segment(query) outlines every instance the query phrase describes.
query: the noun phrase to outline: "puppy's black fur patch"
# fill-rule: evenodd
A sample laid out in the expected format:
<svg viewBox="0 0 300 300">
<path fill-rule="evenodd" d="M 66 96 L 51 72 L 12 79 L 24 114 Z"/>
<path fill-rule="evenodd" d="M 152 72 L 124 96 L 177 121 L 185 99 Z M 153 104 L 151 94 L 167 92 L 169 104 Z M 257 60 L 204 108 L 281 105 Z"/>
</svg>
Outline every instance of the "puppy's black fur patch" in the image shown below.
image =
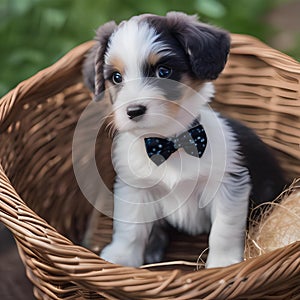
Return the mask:
<svg viewBox="0 0 300 300">
<path fill-rule="evenodd" d="M 283 172 L 269 147 L 258 137 L 254 131 L 235 120 L 229 118 L 225 118 L 227 123 L 235 134 L 235 136 L 240 145 L 240 152 L 244 160 L 243 162 L 249 171 L 251 179 L 252 187 L 250 198 L 250 210 L 262 203 L 272 201 L 283 191 L 287 183 Z"/>
<path fill-rule="evenodd" d="M 108 45 L 109 39 L 111 35 L 117 27 L 116 22 L 112 21 L 105 24 L 98 28 L 96 35 L 96 43 L 88 54 L 86 59 L 84 62 L 82 71 L 83 75 L 84 81 L 87 87 L 94 93 L 96 102 L 102 98 L 105 87 L 103 70 L 104 62 L 104 56 Z"/>
<path fill-rule="evenodd" d="M 184 51 L 189 63 L 189 68 L 197 79 L 206 80 L 212 80 L 216 79 L 223 69 L 226 63 L 230 48 L 230 39 L 229 34 L 225 31 L 203 23 L 199 22 L 195 16 L 189 16 L 183 13 L 171 12 L 164 17 L 150 15 L 146 17 L 147 22 L 154 27 L 161 36 L 161 39 L 170 43 L 175 47 L 177 46 L 174 40 L 176 40 Z M 169 39 L 173 37 L 173 41 Z"/>
</svg>

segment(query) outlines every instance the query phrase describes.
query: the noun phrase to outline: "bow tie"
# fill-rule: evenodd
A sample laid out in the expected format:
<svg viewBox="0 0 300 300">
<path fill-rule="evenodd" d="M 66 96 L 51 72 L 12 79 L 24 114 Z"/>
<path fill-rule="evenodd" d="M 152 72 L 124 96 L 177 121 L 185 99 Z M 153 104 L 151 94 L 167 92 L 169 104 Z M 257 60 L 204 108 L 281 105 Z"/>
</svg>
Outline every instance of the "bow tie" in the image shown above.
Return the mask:
<svg viewBox="0 0 300 300">
<path fill-rule="evenodd" d="M 150 159 L 158 166 L 168 159 L 170 155 L 176 151 L 180 148 L 183 148 L 186 153 L 192 156 L 198 157 L 200 158 L 203 154 L 205 150 L 207 143 L 207 137 L 204 128 L 196 120 L 196 124 L 198 124 L 187 131 L 177 136 L 169 138 L 165 138 L 151 137 L 144 139 L 147 153 Z M 195 125 L 195 121 L 192 125 Z"/>
</svg>

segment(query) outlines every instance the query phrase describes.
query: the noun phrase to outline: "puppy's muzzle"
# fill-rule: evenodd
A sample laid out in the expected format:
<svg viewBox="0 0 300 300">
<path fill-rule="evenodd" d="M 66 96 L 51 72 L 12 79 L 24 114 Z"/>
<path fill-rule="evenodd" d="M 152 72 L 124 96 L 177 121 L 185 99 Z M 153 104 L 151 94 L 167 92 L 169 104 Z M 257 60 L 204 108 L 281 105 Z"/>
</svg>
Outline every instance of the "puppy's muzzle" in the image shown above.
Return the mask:
<svg viewBox="0 0 300 300">
<path fill-rule="evenodd" d="M 146 106 L 142 105 L 131 105 L 127 107 L 127 114 L 129 118 L 130 119 L 134 121 L 139 121 L 146 112 L 147 109 Z"/>
</svg>

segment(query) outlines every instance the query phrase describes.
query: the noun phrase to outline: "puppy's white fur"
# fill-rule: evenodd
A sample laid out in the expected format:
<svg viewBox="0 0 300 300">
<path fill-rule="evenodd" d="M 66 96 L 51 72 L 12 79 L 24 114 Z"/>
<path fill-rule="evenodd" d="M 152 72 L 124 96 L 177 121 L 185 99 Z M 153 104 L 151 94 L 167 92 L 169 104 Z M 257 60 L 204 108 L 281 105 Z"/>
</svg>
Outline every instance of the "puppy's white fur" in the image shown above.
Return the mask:
<svg viewBox="0 0 300 300">
<path fill-rule="evenodd" d="M 224 119 L 209 108 L 207 104 L 214 93 L 212 83 L 199 84 L 199 90 L 194 95 L 188 88 L 183 97 L 174 103 L 166 100 L 160 89 L 146 83 L 142 70 L 143 63 L 154 51 L 158 56 L 168 55 L 172 49 L 161 41 L 157 41 L 157 32 L 145 22 L 140 22 L 136 17 L 129 21 L 122 23 L 111 37 L 105 57 L 105 65 L 113 65 L 115 60 L 121 61 L 123 65 L 123 81 L 122 86 L 112 99 L 115 122 L 118 132 L 114 140 L 112 157 L 117 176 L 114 188 L 114 225 L 113 241 L 101 251 L 101 258 L 115 263 L 132 266 L 139 266 L 143 264 L 145 250 L 154 221 L 160 218 L 166 218 L 169 223 L 191 234 L 209 233 L 209 254 L 206 267 L 215 267 L 224 266 L 239 262 L 243 259 L 245 230 L 249 196 L 251 188 L 248 170 L 241 165 L 236 138 Z M 145 150 L 144 138 L 150 136 L 171 136 L 185 131 L 197 117 L 208 135 L 208 144 L 203 156 L 199 158 L 188 155 L 182 148 L 175 152 L 161 166 L 156 166 L 149 158 Z M 126 111 L 127 107 L 134 104 L 147 106 L 147 111 L 140 121 L 129 120 Z"/>
</svg>

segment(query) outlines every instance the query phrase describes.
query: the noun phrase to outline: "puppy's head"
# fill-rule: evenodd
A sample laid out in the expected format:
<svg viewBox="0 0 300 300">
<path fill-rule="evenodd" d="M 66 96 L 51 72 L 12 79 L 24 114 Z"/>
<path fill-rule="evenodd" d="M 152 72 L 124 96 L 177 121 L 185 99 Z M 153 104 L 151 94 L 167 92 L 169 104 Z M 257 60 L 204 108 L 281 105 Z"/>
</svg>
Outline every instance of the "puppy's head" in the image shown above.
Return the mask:
<svg viewBox="0 0 300 300">
<path fill-rule="evenodd" d="M 116 127 L 120 130 L 139 130 L 145 133 L 150 132 L 155 132 L 163 134 L 175 130 L 175 123 L 179 122 L 185 126 L 189 125 L 193 120 L 192 115 L 204 104 L 189 96 L 184 86 L 188 86 L 199 92 L 207 102 L 214 92 L 206 82 L 216 79 L 225 66 L 230 46 L 230 39 L 227 32 L 199 22 L 195 16 L 189 16 L 183 13 L 171 12 L 164 17 L 152 15 L 142 15 L 123 22 L 118 26 L 112 22 L 105 24 L 97 30 L 97 42 L 85 63 L 83 71 L 86 83 L 94 92 L 96 100 L 100 100 L 103 96 L 105 88 L 107 90 L 112 102 Z M 173 125 L 172 120 L 176 121 Z"/>
</svg>

